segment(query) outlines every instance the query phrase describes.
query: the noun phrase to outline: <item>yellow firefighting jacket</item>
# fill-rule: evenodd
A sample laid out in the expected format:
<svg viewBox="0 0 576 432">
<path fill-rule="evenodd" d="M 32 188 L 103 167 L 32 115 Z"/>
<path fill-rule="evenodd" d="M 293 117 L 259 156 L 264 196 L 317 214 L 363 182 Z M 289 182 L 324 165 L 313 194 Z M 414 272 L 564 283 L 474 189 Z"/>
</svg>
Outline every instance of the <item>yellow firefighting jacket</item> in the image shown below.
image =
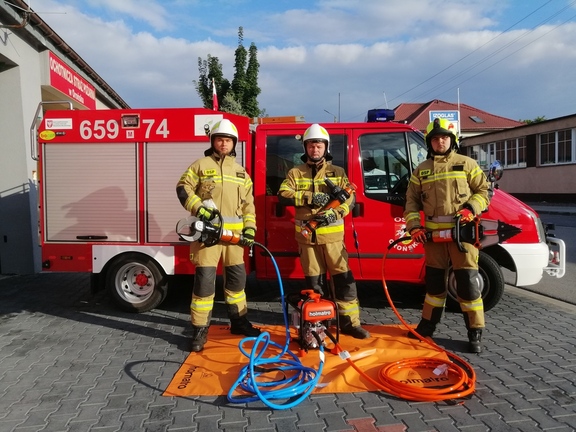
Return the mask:
<svg viewBox="0 0 576 432">
<path fill-rule="evenodd" d="M 412 173 L 406 195 L 406 202 L 404 214 L 407 232 L 416 227 L 423 226 L 431 230 L 435 229 L 452 228 L 455 224 L 454 215 L 461 209 L 468 208 L 476 215 L 487 209 L 489 202 L 489 185 L 485 175 L 478 165 L 475 160 L 452 151 L 446 155 L 437 155 L 421 163 Z M 424 211 L 425 221 L 420 221 L 420 211 Z"/>
<path fill-rule="evenodd" d="M 314 193 L 330 193 L 330 188 L 326 185 L 325 178 L 329 178 L 335 185 L 344 188 L 350 184 L 344 169 L 323 160 L 317 164 L 302 164 L 293 168 L 287 173 L 287 177 L 280 186 L 278 194 L 281 200 L 295 205 L 295 218 L 296 238 L 297 242 L 305 244 L 324 244 L 344 240 L 344 223 L 343 219 L 349 212 L 355 199 L 353 193 L 346 201 L 335 208 L 337 219 L 334 223 L 316 228 L 315 234 L 306 238 L 301 233 L 302 229 L 321 209 L 313 206 L 312 199 Z"/>
<path fill-rule="evenodd" d="M 253 182 L 243 167 L 235 161 L 234 157 L 228 155 L 221 159 L 217 152 L 193 162 L 183 174 L 177 184 L 177 193 L 180 201 L 184 208 L 194 215 L 203 204 L 203 201 L 212 199 L 220 212 L 224 223 L 223 228 L 239 232 L 244 228 L 256 228 L 255 210 L 253 192 Z"/>
</svg>

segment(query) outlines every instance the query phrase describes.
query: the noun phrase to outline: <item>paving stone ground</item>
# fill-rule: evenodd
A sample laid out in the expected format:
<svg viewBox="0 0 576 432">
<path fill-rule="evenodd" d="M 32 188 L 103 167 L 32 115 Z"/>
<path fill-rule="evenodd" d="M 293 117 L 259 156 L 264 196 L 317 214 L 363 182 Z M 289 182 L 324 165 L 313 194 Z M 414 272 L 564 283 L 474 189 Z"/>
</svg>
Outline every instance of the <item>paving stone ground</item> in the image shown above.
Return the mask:
<svg viewBox="0 0 576 432">
<path fill-rule="evenodd" d="M 437 343 L 467 359 L 477 372 L 477 391 L 461 405 L 404 401 L 381 392 L 314 395 L 291 409 L 274 411 L 261 402 L 230 404 L 225 397 L 163 397 L 162 393 L 188 354 L 190 279 L 176 278 L 167 300 L 156 310 L 142 314 L 130 314 L 119 311 L 104 292 L 91 297 L 88 275 L 72 273 L 14 276 L 0 279 L 0 432 L 71 431 L 109 432 L 116 431 L 387 431 L 551 431 L 576 431 L 576 308 L 508 286 L 504 299 L 488 313 L 484 352 L 479 355 L 466 354 L 465 331 L 461 315 L 448 312 L 438 330 Z M 256 323 L 283 324 L 278 283 L 256 281 L 251 277 L 248 293 L 251 320 Z M 381 284 L 362 282 L 359 286 L 363 320 L 369 324 L 398 323 L 384 295 Z M 423 295 L 419 289 L 407 286 L 391 286 L 391 294 L 400 312 L 408 322 L 416 323 L 419 318 Z M 225 320 L 226 314 L 222 299 L 217 296 L 213 320 Z M 295 284 L 284 289 L 299 289 Z"/>
</svg>

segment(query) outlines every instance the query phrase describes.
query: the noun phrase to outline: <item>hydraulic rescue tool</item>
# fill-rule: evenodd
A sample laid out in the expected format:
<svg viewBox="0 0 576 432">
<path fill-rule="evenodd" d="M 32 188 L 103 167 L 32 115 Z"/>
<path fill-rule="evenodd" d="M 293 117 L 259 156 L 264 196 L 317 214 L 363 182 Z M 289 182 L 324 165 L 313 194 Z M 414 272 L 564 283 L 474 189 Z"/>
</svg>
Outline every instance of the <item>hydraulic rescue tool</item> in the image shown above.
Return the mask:
<svg viewBox="0 0 576 432">
<path fill-rule="evenodd" d="M 434 242 L 456 242 L 460 251 L 466 252 L 465 248 L 462 246 L 462 242 L 470 243 L 479 249 L 502 242 L 512 237 L 521 232 L 520 228 L 514 226 L 498 220 L 482 219 L 476 215 L 471 223 L 460 224 L 458 218 L 456 225 L 449 229 L 443 229 L 428 231 L 426 233 L 426 240 Z"/>
<path fill-rule="evenodd" d="M 197 217 L 193 216 L 179 220 L 176 227 L 176 231 L 180 238 L 189 242 L 201 242 L 208 247 L 216 245 L 219 241 L 232 244 L 238 244 L 241 246 L 250 246 L 250 242 L 243 238 L 243 236 L 228 229 L 223 229 L 221 221 L 221 213 L 217 210 L 213 210 L 213 217 L 210 221 L 201 219 Z"/>
<path fill-rule="evenodd" d="M 332 199 L 319 211 L 319 213 L 323 211 L 336 208 L 343 203 L 353 194 L 356 189 L 355 185 L 351 184 L 344 188 L 342 188 L 336 185 L 327 177 L 323 180 L 330 190 L 329 194 Z M 321 222 L 315 219 L 312 219 L 302 228 L 301 233 L 306 239 L 317 229 Z"/>
</svg>

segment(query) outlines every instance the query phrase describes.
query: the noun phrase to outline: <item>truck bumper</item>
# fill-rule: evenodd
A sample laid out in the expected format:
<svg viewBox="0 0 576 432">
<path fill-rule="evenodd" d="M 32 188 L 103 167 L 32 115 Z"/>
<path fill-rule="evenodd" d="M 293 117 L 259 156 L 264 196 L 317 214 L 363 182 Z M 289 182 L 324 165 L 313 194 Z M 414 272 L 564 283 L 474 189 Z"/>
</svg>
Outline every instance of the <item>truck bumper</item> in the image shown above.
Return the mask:
<svg viewBox="0 0 576 432">
<path fill-rule="evenodd" d="M 541 280 L 544 273 L 560 278 L 565 274 L 565 246 L 562 240 L 552 237 L 547 237 L 547 243 L 523 244 L 508 244 L 506 243 L 499 245 L 507 251 L 514 261 L 516 268 L 516 286 L 528 286 L 537 284 Z"/>
<path fill-rule="evenodd" d="M 547 237 L 547 242 L 549 246 L 549 261 L 548 266 L 543 269 L 547 272 L 546 273 L 557 278 L 561 278 L 565 275 L 566 261 L 566 249 L 564 241 L 555 237 Z"/>
</svg>

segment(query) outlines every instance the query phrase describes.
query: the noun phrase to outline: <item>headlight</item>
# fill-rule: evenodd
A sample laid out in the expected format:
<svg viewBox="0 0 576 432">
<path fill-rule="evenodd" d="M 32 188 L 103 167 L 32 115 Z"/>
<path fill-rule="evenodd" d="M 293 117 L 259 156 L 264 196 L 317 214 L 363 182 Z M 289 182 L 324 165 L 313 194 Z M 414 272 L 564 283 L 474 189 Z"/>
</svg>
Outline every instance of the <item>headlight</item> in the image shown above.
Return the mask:
<svg viewBox="0 0 576 432">
<path fill-rule="evenodd" d="M 535 213 L 532 210 L 528 209 L 528 211 L 535 224 L 537 231 L 538 237 L 538 241 L 541 242 L 545 243 L 546 241 L 546 232 L 543 224 L 539 217 L 537 217 Z"/>
</svg>

